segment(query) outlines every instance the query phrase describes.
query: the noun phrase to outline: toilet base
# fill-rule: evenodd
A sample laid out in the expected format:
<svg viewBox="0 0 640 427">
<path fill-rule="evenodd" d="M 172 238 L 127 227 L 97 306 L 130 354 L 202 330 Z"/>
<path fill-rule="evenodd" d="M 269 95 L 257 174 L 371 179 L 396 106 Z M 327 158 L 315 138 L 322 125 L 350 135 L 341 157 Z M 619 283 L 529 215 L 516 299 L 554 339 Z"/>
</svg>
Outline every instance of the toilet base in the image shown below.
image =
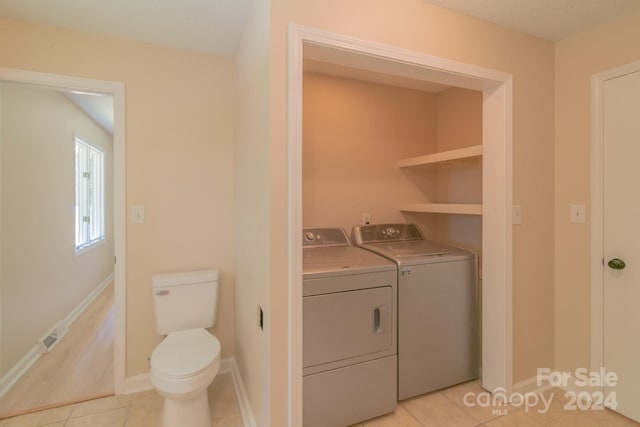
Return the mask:
<svg viewBox="0 0 640 427">
<path fill-rule="evenodd" d="M 174 399 L 165 397 L 162 422 L 162 427 L 181 427 L 185 426 L 194 427 L 211 427 L 211 413 L 206 388 L 189 399 Z"/>
</svg>

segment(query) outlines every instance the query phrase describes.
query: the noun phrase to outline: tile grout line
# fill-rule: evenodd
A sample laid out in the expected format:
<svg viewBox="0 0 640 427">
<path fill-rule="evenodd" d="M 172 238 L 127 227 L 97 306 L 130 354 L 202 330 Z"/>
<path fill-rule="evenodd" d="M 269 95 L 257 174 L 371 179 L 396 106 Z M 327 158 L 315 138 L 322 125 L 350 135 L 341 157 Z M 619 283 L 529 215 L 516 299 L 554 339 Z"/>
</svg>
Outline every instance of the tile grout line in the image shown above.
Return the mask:
<svg viewBox="0 0 640 427">
<path fill-rule="evenodd" d="M 424 425 L 410 412 L 408 408 L 401 404 L 400 406 L 402 406 L 405 411 L 422 427 L 424 427 Z"/>
<path fill-rule="evenodd" d="M 400 404 L 407 413 L 422 427 L 426 427 L 409 409 L 408 407 L 404 406 L 404 404 L 402 403 Z M 407 400 L 409 399 L 405 399 L 405 401 Z"/>
<path fill-rule="evenodd" d="M 482 421 L 478 419 L 472 414 L 467 411 L 464 407 L 454 400 L 450 398 L 445 394 L 439 392 L 444 398 L 453 404 L 453 405 L 461 410 L 467 415 L 477 422 L 478 424 L 475 425 L 475 427 L 478 427 L 501 417 L 508 415 L 509 414 L 495 416 L 486 421 Z M 468 384 L 466 383 L 462 383 L 452 387 L 452 388 L 461 386 L 463 384 Z"/>
</svg>

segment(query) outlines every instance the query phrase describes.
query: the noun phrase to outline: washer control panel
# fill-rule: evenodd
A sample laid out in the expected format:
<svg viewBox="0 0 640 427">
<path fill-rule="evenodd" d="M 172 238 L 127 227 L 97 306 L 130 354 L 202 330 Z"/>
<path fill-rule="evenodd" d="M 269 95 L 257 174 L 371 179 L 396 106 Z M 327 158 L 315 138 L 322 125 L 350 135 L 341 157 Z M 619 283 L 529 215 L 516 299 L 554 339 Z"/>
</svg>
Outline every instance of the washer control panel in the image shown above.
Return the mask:
<svg viewBox="0 0 640 427">
<path fill-rule="evenodd" d="M 376 243 L 390 241 L 399 241 L 420 240 L 424 239 L 418 227 L 414 224 L 378 224 L 374 225 L 367 225 L 357 226 L 354 228 L 352 237 L 356 242 L 357 244 Z"/>
<path fill-rule="evenodd" d="M 324 247 L 331 246 L 350 246 L 350 242 L 346 233 L 343 228 L 305 228 L 303 231 L 303 247 L 315 247 L 320 246 Z"/>
</svg>

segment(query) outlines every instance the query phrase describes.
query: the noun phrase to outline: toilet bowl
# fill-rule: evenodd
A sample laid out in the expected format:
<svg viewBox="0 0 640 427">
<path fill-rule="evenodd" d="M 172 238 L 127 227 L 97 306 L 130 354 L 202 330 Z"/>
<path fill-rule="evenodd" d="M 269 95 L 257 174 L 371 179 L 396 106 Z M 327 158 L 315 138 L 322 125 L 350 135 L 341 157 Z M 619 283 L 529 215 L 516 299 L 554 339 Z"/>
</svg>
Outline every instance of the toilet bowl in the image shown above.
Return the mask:
<svg viewBox="0 0 640 427">
<path fill-rule="evenodd" d="M 217 338 L 204 329 L 193 329 L 170 333 L 156 348 L 153 352 L 150 360 L 151 370 L 151 382 L 160 395 L 165 398 L 163 414 L 163 427 L 170 427 L 188 426 L 193 427 L 211 427 L 211 415 L 207 392 L 207 388 L 213 381 L 220 367 L 220 344 Z"/>
<path fill-rule="evenodd" d="M 158 275 L 152 278 L 157 332 L 166 336 L 154 350 L 150 358 L 150 379 L 153 386 L 164 399 L 162 427 L 211 427 L 211 412 L 207 392 L 208 386 L 212 383 L 220 368 L 221 345 L 217 338 L 204 328 L 214 325 L 217 306 L 218 274 L 216 270 Z"/>
</svg>

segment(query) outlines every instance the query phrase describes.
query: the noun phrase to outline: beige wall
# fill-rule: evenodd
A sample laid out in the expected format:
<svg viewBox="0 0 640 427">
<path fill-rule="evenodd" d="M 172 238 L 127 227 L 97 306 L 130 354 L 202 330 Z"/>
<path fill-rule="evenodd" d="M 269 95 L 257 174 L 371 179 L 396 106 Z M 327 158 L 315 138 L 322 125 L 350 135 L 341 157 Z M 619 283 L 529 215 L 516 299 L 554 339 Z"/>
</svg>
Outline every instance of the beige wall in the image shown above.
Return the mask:
<svg viewBox="0 0 640 427">
<path fill-rule="evenodd" d="M 235 330 L 236 344 L 235 357 L 257 426 L 268 426 L 270 415 L 270 381 L 272 377 L 270 370 L 270 336 L 274 327 L 271 314 L 269 289 L 270 261 L 269 239 L 272 234 L 270 229 L 269 148 L 269 1 L 253 1 L 249 18 L 236 53 L 234 78 L 235 180 L 235 238 L 236 242 L 235 259 L 236 272 L 235 299 Z M 257 311 L 258 304 L 263 308 L 265 315 L 264 331 L 259 330 Z M 277 382 L 285 382 L 284 377 L 276 377 Z"/>
<path fill-rule="evenodd" d="M 514 230 L 514 379 L 518 381 L 536 375 L 535 367 L 553 365 L 553 201 L 554 49 L 553 44 L 427 4 L 419 0 L 356 0 L 347 2 L 336 0 L 271 0 L 271 98 L 270 173 L 272 233 L 276 236 L 286 235 L 286 170 L 287 24 L 295 23 L 359 38 L 387 44 L 510 73 L 514 76 L 514 115 L 513 119 L 514 153 L 514 202 L 522 205 L 525 222 Z M 288 301 L 287 284 L 287 241 L 271 238 L 271 313 L 280 313 L 275 320 L 271 343 L 272 373 L 286 373 L 286 313 Z M 272 425 L 286 425 L 286 376 L 280 375 L 279 382 L 271 381 Z"/>
<path fill-rule="evenodd" d="M 417 222 L 426 236 L 480 252 L 482 248 L 481 216 L 403 213 L 398 210 L 405 203 L 433 202 L 454 203 L 482 203 L 482 171 L 480 159 L 426 168 L 397 168 L 397 161 L 405 158 L 482 144 L 482 93 L 455 87 L 434 93 L 329 76 L 305 71 L 303 85 L 303 220 L 305 227 L 343 227 L 349 234 L 353 226 L 362 223 L 362 213 L 370 214 L 373 223 L 398 222 Z"/>
<path fill-rule="evenodd" d="M 399 205 L 420 202 L 435 196 L 436 186 L 433 171 L 402 170 L 395 164 L 400 159 L 436 152 L 436 95 L 432 93 L 328 76 L 307 72 L 303 76 L 303 223 L 305 227 L 343 227 L 349 234 L 354 225 L 362 224 L 362 213 L 369 213 L 373 223 L 404 222 Z M 430 226 L 424 232 L 433 232 L 434 221 L 426 221 Z"/>
<path fill-rule="evenodd" d="M 482 144 L 482 92 L 458 88 L 451 88 L 439 93 L 437 97 L 437 151 L 447 151 Z M 453 163 L 436 166 L 437 192 L 437 201 L 443 203 L 482 203 L 482 161 L 476 158 Z M 475 215 L 436 215 L 436 239 L 480 253 L 482 249 L 482 217 Z"/>
<path fill-rule="evenodd" d="M 218 321 L 213 330 L 222 343 L 222 358 L 234 355 L 233 308 L 234 256 L 233 159 L 232 59 L 175 49 L 29 24 L 0 18 L 0 66 L 98 79 L 124 82 L 126 89 L 126 205 L 145 205 L 145 224 L 127 224 L 126 355 L 126 373 L 130 376 L 149 371 L 147 359 L 160 338 L 155 332 L 150 285 L 151 277 L 154 273 L 214 267 L 221 270 L 221 282 Z"/>
<path fill-rule="evenodd" d="M 556 47 L 556 110 L 555 221 L 556 225 L 555 246 L 556 259 L 555 278 L 555 297 L 556 301 L 555 318 L 555 368 L 571 371 L 579 367 L 590 368 L 590 237 L 590 216 L 588 211 L 586 224 L 570 224 L 570 204 L 585 204 L 589 210 L 591 199 L 591 76 L 597 73 L 640 60 L 640 10 L 569 38 L 558 43 Z"/>
<path fill-rule="evenodd" d="M 79 255 L 75 255 L 74 226 L 75 185 L 74 140 L 75 135 L 105 151 L 105 212 L 113 212 L 113 162 L 112 137 L 60 92 L 14 85 L 4 85 L 0 96 L 2 125 L 0 137 L 3 155 L 0 168 L 3 185 L 0 192 L 2 200 L 2 248 L 11 248 L 3 252 L 1 262 L 1 310 L 3 362 L 0 374 L 6 374 L 36 345 L 37 341 L 52 329 L 113 273 L 113 214 L 105 217 L 105 239 L 103 243 Z"/>
<path fill-rule="evenodd" d="M 255 168 L 246 189 L 234 192 L 245 199 L 236 203 L 236 213 L 253 201 L 253 209 L 269 226 L 258 234 L 259 256 L 250 267 L 238 293 L 245 315 L 236 317 L 237 337 L 245 348 L 245 374 L 253 409 L 261 425 L 287 425 L 287 341 L 288 273 L 286 232 L 287 228 L 287 157 L 286 148 L 287 24 L 291 22 L 511 73 L 514 77 L 514 202 L 522 205 L 524 224 L 514 228 L 514 377 L 516 381 L 535 375 L 535 367 L 553 365 L 553 195 L 554 51 L 553 44 L 414 0 L 357 0 L 346 2 L 335 0 L 274 0 L 254 4 L 254 27 L 246 37 L 245 61 L 256 61 L 245 69 L 255 71 L 241 81 L 269 79 L 268 87 L 256 82 L 259 92 L 250 96 L 242 123 L 258 120 L 257 139 L 242 138 L 248 145 L 236 152 L 235 168 Z M 127 204 L 145 204 L 148 223 L 128 226 L 127 255 L 128 272 L 127 373 L 131 375 L 147 371 L 146 358 L 158 340 L 153 330 L 149 278 L 155 272 L 217 265 L 222 271 L 221 311 L 216 331 L 223 343 L 223 356 L 233 354 L 233 256 L 235 239 L 240 248 L 249 248 L 249 236 L 238 230 L 234 240 L 233 171 L 231 61 L 206 55 L 25 24 L 0 19 L 0 65 L 18 68 L 119 81 L 126 83 Z M 248 325 L 253 321 L 254 301 L 266 304 L 267 336 L 256 340 Z M 268 114 L 268 126 L 248 113 L 255 110 Z M 244 156 L 238 161 L 238 153 L 256 154 L 254 163 Z M 237 221 L 248 225 L 251 217 Z M 258 342 L 255 356 L 249 353 Z M 270 43 L 266 53 L 261 43 Z"/>
</svg>

